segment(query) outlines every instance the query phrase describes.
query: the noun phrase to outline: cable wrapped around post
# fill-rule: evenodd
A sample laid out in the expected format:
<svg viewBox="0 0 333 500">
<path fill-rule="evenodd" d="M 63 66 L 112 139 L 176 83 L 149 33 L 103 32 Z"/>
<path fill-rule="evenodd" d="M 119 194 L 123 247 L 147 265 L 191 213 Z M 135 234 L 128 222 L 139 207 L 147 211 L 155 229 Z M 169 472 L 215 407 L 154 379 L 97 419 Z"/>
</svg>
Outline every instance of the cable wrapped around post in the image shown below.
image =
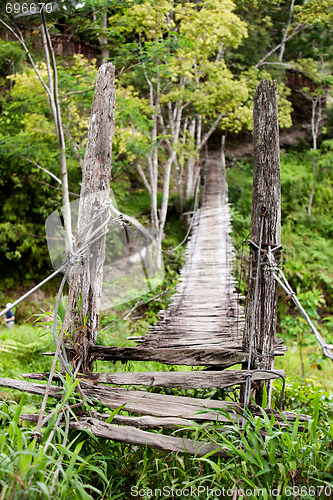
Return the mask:
<svg viewBox="0 0 333 500">
<path fill-rule="evenodd" d="M 253 126 L 254 157 L 253 174 L 253 188 L 251 222 L 251 240 L 256 244 L 250 246 L 249 276 L 243 349 L 247 351 L 251 350 L 251 369 L 262 368 L 266 370 L 273 370 L 274 362 L 277 304 L 277 284 L 270 272 L 262 265 L 262 260 L 258 254 L 259 241 L 261 237 L 261 248 L 266 251 L 269 246 L 278 246 L 281 242 L 281 203 L 280 170 L 277 82 L 262 80 L 257 88 L 254 101 Z M 262 405 L 263 387 L 263 382 L 253 383 L 257 405 Z M 271 383 L 268 383 L 268 407 L 271 399 Z M 245 363 L 243 369 L 250 369 Z"/>
</svg>

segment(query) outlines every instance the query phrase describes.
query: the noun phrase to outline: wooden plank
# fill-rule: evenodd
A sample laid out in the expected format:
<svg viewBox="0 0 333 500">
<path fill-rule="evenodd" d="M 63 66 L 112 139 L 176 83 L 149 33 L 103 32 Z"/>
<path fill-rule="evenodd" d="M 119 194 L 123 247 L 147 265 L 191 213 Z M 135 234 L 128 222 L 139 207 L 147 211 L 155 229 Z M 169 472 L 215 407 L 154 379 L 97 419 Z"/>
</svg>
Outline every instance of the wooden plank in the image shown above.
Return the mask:
<svg viewBox="0 0 333 500">
<path fill-rule="evenodd" d="M 110 408 L 116 409 L 125 404 L 125 410 L 146 415 L 169 417 L 178 417 L 188 419 L 211 420 L 228 421 L 225 416 L 209 410 L 209 408 L 220 408 L 224 410 L 235 407 L 234 403 L 226 403 L 217 401 L 205 400 L 175 396 L 169 396 L 141 391 L 131 391 L 121 388 L 102 388 L 93 384 L 82 383 L 82 385 L 85 395 L 97 399 Z M 11 388 L 34 394 L 44 395 L 45 391 L 46 385 L 37 384 L 5 378 L 0 378 L 0 386 L 11 387 Z M 61 397 L 61 393 L 57 387 L 51 386 L 48 396 L 57 398 Z M 210 413 L 200 414 L 195 413 L 204 410 L 206 407 Z"/>
<path fill-rule="evenodd" d="M 148 415 L 164 417 L 177 417 L 195 420 L 217 420 L 223 422 L 230 421 L 224 415 L 214 410 L 219 409 L 224 411 L 233 410 L 239 407 L 236 403 L 213 400 L 209 400 L 179 396 L 171 396 L 163 394 L 151 393 L 145 391 L 133 390 L 128 390 L 124 388 L 99 386 L 82 382 L 82 387 L 86 395 L 93 397 L 110 408 L 115 409 L 125 404 L 124 410 L 144 415 Z M 236 421 L 236 416 L 232 414 L 231 418 Z M 208 411 L 205 413 L 197 413 L 203 411 Z"/>
<path fill-rule="evenodd" d="M 102 384 L 129 385 L 143 385 L 156 387 L 192 389 L 201 388 L 224 388 L 246 382 L 246 376 L 248 372 L 241 370 L 227 370 L 222 372 L 216 371 L 205 372 L 201 371 L 158 372 L 141 372 L 93 373 L 87 376 L 83 376 L 83 380 L 93 383 Z M 269 380 L 279 378 L 277 374 L 254 372 L 252 375 L 252 380 Z M 22 374 L 23 377 L 38 380 L 43 380 L 48 378 L 49 373 L 31 373 L 29 374 Z M 281 376 L 285 376 L 284 370 L 276 370 Z M 56 381 L 60 377 L 54 377 Z"/>
<path fill-rule="evenodd" d="M 42 384 L 37 384 L 29 382 L 23 381 L 7 378 L 0 378 L 0 387 L 8 387 L 17 390 L 34 394 L 40 395 L 44 395 L 45 391 L 46 385 Z M 60 387 L 51 386 L 49 395 L 53 397 L 60 398 L 61 397 L 62 391 Z"/>
<path fill-rule="evenodd" d="M 148 415 L 170 417 L 178 417 L 188 419 L 210 420 L 229 421 L 222 415 L 220 415 L 214 411 L 209 411 L 212 408 L 219 408 L 224 410 L 231 409 L 238 407 L 235 403 L 228 403 L 217 401 L 183 397 L 179 396 L 168 396 L 161 394 L 149 393 L 145 391 L 131 391 L 121 388 L 108 387 L 108 388 L 82 382 L 81 385 L 86 396 L 93 397 L 110 408 L 115 409 L 125 404 L 125 410 L 128 411 Z M 0 378 L 0 386 L 9 387 L 30 393 L 43 395 L 45 391 L 46 385 L 37 384 L 5 378 Z M 57 387 L 52 386 L 49 393 L 50 397 L 61 398 L 61 393 Z M 206 408 L 210 413 L 200 414 L 195 413 Z"/>
<path fill-rule="evenodd" d="M 149 393 L 145 391 L 133 391 L 122 388 L 107 387 L 97 386 L 91 383 L 81 382 L 85 395 L 96 399 L 110 408 L 115 409 L 125 404 L 125 411 L 160 417 L 172 417 L 189 419 L 194 420 L 210 420 L 222 422 L 237 421 L 238 418 L 235 412 L 242 414 L 243 409 L 239 404 L 227 401 L 192 398 L 177 396 L 171 396 L 163 394 Z M 46 385 L 35 384 L 28 382 L 5 378 L 0 378 L 0 387 L 3 386 L 35 394 L 44 394 Z M 274 415 L 277 420 L 287 420 L 294 421 L 297 415 L 293 412 L 285 411 L 281 412 L 274 410 L 266 410 L 268 415 Z M 49 396 L 57 398 L 62 397 L 58 387 L 51 386 Z M 253 415 L 261 416 L 261 408 L 257 406 L 249 406 L 249 409 Z M 300 414 L 300 421 L 308 421 L 311 417 Z M 225 416 L 224 412 L 229 412 L 229 419 Z M 222 414 L 215 410 L 223 410 Z M 197 413 L 203 411 L 204 409 L 206 413 Z"/>
<path fill-rule="evenodd" d="M 133 427 L 110 424 L 91 417 L 81 417 L 76 421 L 70 420 L 69 427 L 73 430 L 88 430 L 97 437 L 128 443 L 143 447 L 147 446 L 156 449 L 160 449 L 166 451 L 179 452 L 197 456 L 204 456 L 208 453 L 212 453 L 212 456 L 228 457 L 227 452 L 219 446 L 191 440 L 186 438 L 180 438 L 141 430 Z"/>
<path fill-rule="evenodd" d="M 157 449 L 168 451 L 185 453 L 198 456 L 204 456 L 208 453 L 212 453 L 213 456 L 228 457 L 227 451 L 221 449 L 218 445 L 214 445 L 201 442 L 197 442 L 189 439 L 170 436 L 144 431 L 136 428 L 125 426 L 121 426 L 113 424 L 107 424 L 98 420 L 90 418 L 82 418 L 77 421 L 71 421 L 70 426 L 73 429 L 82 430 L 87 429 L 97 437 L 111 439 L 144 447 L 146 446 Z"/>
<path fill-rule="evenodd" d="M 91 349 L 96 359 L 115 361 L 139 360 L 144 361 L 157 361 L 164 364 L 192 366 L 197 366 L 216 365 L 222 368 L 226 368 L 233 365 L 245 362 L 249 354 L 236 350 L 229 350 L 221 348 L 189 348 L 185 349 L 179 348 L 159 348 L 135 347 L 125 347 L 99 346 L 95 345 Z"/>
<path fill-rule="evenodd" d="M 193 425 L 193 420 L 183 419 L 182 418 L 166 417 L 140 416 L 118 415 L 113 416 L 112 423 L 127 425 L 144 429 L 178 429 L 184 427 L 188 427 Z M 106 421 L 111 414 L 101 413 L 90 410 L 91 415 L 89 415 L 85 412 L 77 411 L 75 415 L 85 417 L 91 416 L 99 420 Z M 37 422 L 38 418 L 38 414 L 26 414 L 19 417 L 32 422 Z"/>
<path fill-rule="evenodd" d="M 216 349 L 214 348 L 220 349 L 224 348 L 226 350 L 233 350 L 236 348 L 235 343 L 227 342 L 230 339 L 226 338 L 220 337 L 210 339 L 206 339 L 201 341 L 199 337 L 190 336 L 188 339 L 181 337 L 173 337 L 169 339 L 167 334 L 163 342 L 155 341 L 152 338 L 149 342 L 150 347 L 158 349 L 166 348 L 179 349 L 183 347 L 187 349 L 188 348 L 195 348 L 200 349 L 201 347 L 205 349 L 209 348 Z M 144 349 L 146 344 L 142 344 Z M 240 352 L 241 350 L 239 345 Z"/>
</svg>

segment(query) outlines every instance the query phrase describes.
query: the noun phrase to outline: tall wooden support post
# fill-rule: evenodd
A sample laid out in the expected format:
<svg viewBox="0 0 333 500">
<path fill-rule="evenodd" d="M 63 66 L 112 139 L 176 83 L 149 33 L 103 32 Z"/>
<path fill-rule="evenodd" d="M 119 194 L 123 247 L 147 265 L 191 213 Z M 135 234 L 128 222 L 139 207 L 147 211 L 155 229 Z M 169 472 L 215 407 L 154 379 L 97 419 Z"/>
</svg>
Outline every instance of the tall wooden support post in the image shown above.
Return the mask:
<svg viewBox="0 0 333 500">
<path fill-rule="evenodd" d="M 80 358 L 82 363 L 80 371 L 87 373 L 92 370 L 93 360 L 89 353 L 89 346 L 96 343 L 103 279 L 103 268 L 105 257 L 105 235 L 101 237 L 106 227 L 105 224 L 110 216 L 110 211 L 107 205 L 110 199 L 111 156 L 114 127 L 115 91 L 114 86 L 115 68 L 110 62 L 99 67 L 89 126 L 82 178 L 76 240 L 74 252 L 78 251 L 80 247 L 90 240 L 89 250 L 85 254 L 81 260 L 73 265 L 69 278 L 69 289 L 65 322 L 67 334 L 77 354 L 68 353 L 69 359 L 74 369 Z"/>
<path fill-rule="evenodd" d="M 250 249 L 249 282 L 246 309 L 245 330 L 243 344 L 244 350 L 249 351 L 252 342 L 250 368 L 274 369 L 274 350 L 276 327 L 277 305 L 277 285 L 268 267 L 264 255 L 270 245 L 272 249 L 281 243 L 281 199 L 280 176 L 279 134 L 278 121 L 278 101 L 277 84 L 263 79 L 257 87 L 254 101 L 253 126 L 254 155 L 253 178 L 253 190 L 251 224 L 251 238 Z M 262 404 L 263 381 L 255 385 L 255 396 L 257 404 Z M 258 248 L 261 238 L 262 246 L 258 271 Z M 271 399 L 271 383 L 269 383 L 268 392 L 268 404 Z M 275 252 L 275 258 L 278 264 L 278 252 Z M 249 368 L 247 363 L 244 368 Z M 256 290 L 257 276 L 258 281 Z"/>
</svg>

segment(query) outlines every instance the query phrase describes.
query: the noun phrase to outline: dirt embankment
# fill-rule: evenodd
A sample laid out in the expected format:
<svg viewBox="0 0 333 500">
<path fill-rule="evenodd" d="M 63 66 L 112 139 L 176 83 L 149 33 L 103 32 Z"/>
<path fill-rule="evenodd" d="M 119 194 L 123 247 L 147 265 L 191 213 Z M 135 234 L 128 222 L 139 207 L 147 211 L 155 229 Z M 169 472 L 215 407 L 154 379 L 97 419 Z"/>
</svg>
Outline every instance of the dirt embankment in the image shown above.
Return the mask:
<svg viewBox="0 0 333 500">
<path fill-rule="evenodd" d="M 251 134 L 247 133 L 241 137 L 234 136 L 226 139 L 226 158 L 231 162 L 249 158 L 253 156 L 253 147 Z M 311 142 L 311 138 L 309 133 L 306 129 L 294 128 L 289 130 L 283 130 L 280 134 L 280 145 L 282 149 L 289 146 L 295 145 L 300 142 Z"/>
</svg>

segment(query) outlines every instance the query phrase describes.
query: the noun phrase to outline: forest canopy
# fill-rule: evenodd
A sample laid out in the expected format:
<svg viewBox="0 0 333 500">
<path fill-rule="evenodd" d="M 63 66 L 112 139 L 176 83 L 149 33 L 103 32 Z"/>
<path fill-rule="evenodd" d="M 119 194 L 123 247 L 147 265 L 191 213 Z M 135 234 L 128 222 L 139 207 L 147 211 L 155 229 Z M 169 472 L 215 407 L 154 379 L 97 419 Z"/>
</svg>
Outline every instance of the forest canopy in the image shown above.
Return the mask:
<svg viewBox="0 0 333 500">
<path fill-rule="evenodd" d="M 247 130 L 251 131 L 253 98 L 257 83 L 263 78 L 277 79 L 279 87 L 279 120 L 281 129 L 305 128 L 314 160 L 312 186 L 308 195 L 307 211 L 310 216 L 314 200 L 316 175 L 330 162 L 332 147 L 332 47 L 331 42 L 333 26 L 332 4 L 327 0 L 295 1 L 267 0 L 206 0 L 201 2 L 183 1 L 89 0 L 82 2 L 63 0 L 41 13 L 24 10 L 20 1 L 15 7 L 1 6 L 0 62 L 1 66 L 0 95 L 1 116 L 0 149 L 1 184 L 0 245 L 4 257 L 0 266 L 4 286 L 11 286 L 17 281 L 32 280 L 49 268 L 43 226 L 47 215 L 64 203 L 64 182 L 68 183 L 69 199 L 75 199 L 79 191 L 89 117 L 97 68 L 105 60 L 116 65 L 116 127 L 113 146 L 112 186 L 119 200 L 130 211 L 130 195 L 141 191 L 145 200 L 138 216 L 150 221 L 163 241 L 170 204 L 174 204 L 181 214 L 195 195 L 203 152 L 206 147 L 216 147 L 221 137 L 227 138 L 227 148 L 239 136 L 248 141 Z"/>
</svg>

